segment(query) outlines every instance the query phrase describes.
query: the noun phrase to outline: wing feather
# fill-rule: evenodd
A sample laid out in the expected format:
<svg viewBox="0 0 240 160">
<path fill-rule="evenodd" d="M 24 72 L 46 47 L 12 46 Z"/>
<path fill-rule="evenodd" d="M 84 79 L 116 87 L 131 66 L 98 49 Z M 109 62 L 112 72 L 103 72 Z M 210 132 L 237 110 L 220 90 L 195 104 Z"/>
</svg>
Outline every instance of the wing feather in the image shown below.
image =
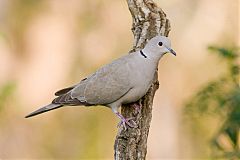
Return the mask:
<svg viewBox="0 0 240 160">
<path fill-rule="evenodd" d="M 130 81 L 129 77 L 128 62 L 126 56 L 116 60 L 112 63 L 105 66 L 101 68 L 94 74 L 89 77 L 84 81 L 79 83 L 76 87 L 72 89 L 71 93 L 71 97 L 73 98 L 77 98 L 79 101 L 84 102 L 91 104 L 107 104 L 111 103 L 115 101 L 125 94 L 132 87 Z"/>
</svg>

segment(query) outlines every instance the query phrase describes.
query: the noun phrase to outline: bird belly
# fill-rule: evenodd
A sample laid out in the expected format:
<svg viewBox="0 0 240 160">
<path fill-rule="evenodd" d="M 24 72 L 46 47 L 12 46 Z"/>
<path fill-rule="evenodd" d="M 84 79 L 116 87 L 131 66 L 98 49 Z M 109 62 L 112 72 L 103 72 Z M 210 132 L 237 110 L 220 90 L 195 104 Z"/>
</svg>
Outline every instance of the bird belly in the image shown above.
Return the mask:
<svg viewBox="0 0 240 160">
<path fill-rule="evenodd" d="M 144 84 L 140 87 L 137 87 L 133 88 L 125 95 L 121 98 L 122 102 L 122 104 L 125 104 L 135 102 L 144 96 L 147 92 L 150 86 L 150 84 Z"/>
<path fill-rule="evenodd" d="M 135 69 L 136 71 L 134 74 L 132 81 L 134 87 L 122 98 L 124 99 L 123 103 L 130 103 L 135 102 L 144 96 L 147 92 L 151 85 L 154 75 L 155 71 L 155 67 L 150 68 L 147 64 L 141 66 L 142 68 Z"/>
<path fill-rule="evenodd" d="M 122 97 L 117 101 L 121 104 L 125 104 L 135 102 L 144 96 L 147 92 L 151 85 L 154 75 L 157 66 L 153 65 L 149 62 L 147 62 L 141 57 L 142 58 L 138 61 L 137 62 L 140 64 L 136 65 L 136 61 L 134 61 L 134 63 L 129 63 L 129 70 L 131 70 L 135 72 L 131 72 L 130 79 L 132 88 Z"/>
</svg>

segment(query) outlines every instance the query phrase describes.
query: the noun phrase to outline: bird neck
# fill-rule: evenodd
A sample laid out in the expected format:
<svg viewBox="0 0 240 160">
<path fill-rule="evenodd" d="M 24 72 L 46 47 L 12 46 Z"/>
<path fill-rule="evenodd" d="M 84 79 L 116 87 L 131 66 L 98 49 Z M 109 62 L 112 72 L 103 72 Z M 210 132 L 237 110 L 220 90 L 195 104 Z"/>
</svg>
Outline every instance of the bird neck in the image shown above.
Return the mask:
<svg viewBox="0 0 240 160">
<path fill-rule="evenodd" d="M 157 53 L 155 53 L 155 52 L 148 49 L 149 48 L 145 48 L 141 50 L 140 53 L 142 56 L 155 62 L 156 63 L 158 63 L 161 58 L 162 58 L 163 54 Z"/>
</svg>

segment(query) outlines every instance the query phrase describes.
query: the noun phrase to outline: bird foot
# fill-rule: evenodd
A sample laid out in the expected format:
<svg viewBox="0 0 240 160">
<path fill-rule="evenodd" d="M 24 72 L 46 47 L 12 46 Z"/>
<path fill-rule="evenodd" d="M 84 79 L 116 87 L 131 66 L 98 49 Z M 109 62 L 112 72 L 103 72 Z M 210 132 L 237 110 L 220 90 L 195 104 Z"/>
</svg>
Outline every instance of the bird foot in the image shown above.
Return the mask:
<svg viewBox="0 0 240 160">
<path fill-rule="evenodd" d="M 142 108 L 142 104 L 140 102 L 139 104 L 136 103 L 132 104 L 132 105 L 137 113 L 140 113 Z"/>
<path fill-rule="evenodd" d="M 124 118 L 118 111 L 116 114 L 121 120 L 121 122 L 119 122 L 118 127 L 123 126 L 124 130 L 127 130 L 128 127 L 135 128 L 137 128 L 137 126 L 136 122 L 133 121 L 134 117 L 126 118 Z"/>
<path fill-rule="evenodd" d="M 132 118 L 121 119 L 121 123 L 120 121 L 118 125 L 119 128 L 122 124 L 125 131 L 127 128 L 127 127 L 136 128 L 137 128 L 137 124 L 135 123 L 133 119 L 134 119 L 134 117 L 130 117 Z"/>
</svg>

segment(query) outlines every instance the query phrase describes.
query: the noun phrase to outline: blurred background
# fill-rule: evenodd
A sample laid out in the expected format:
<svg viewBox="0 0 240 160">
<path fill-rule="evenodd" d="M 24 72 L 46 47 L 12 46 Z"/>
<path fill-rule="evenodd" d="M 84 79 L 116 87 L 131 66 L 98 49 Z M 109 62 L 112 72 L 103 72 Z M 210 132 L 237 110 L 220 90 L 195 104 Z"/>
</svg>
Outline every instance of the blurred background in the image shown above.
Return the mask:
<svg viewBox="0 0 240 160">
<path fill-rule="evenodd" d="M 28 119 L 24 119 L 25 115 L 50 102 L 54 97 L 53 93 L 59 89 L 66 87 L 78 82 L 101 66 L 125 54 L 131 49 L 133 41 L 131 30 L 131 16 L 126 1 L 122 0 L 71 0 L 67 1 L 59 0 L 0 0 L 0 158 L 9 159 L 113 159 L 113 146 L 117 128 L 118 119 L 108 108 L 102 107 L 89 108 L 79 107 L 68 107 L 57 110 Z M 211 81 L 217 80 L 228 72 L 228 68 L 232 65 L 238 69 L 239 63 L 237 56 L 237 51 L 233 49 L 239 46 L 239 5 L 238 0 L 160 0 L 156 1 L 165 12 L 170 20 L 172 28 L 170 35 L 173 49 L 177 51 L 177 56 L 167 55 L 162 59 L 159 65 L 159 75 L 160 87 L 155 96 L 153 110 L 153 116 L 148 141 L 148 159 L 209 159 L 213 156 L 212 141 L 221 128 L 228 115 L 223 115 L 216 113 L 218 118 L 212 118 L 216 115 L 205 113 L 200 109 L 207 111 L 206 107 L 196 109 L 206 98 L 198 100 L 199 92 L 205 93 L 204 86 L 208 86 Z M 227 146 L 228 151 L 233 151 L 235 158 L 239 156 L 239 123 L 236 123 L 234 133 L 229 131 L 230 141 L 228 137 L 223 138 L 221 145 Z M 235 73 L 226 75 L 234 78 L 234 88 L 239 88 L 239 78 Z M 231 149 L 232 142 L 230 137 L 234 134 L 236 146 Z M 236 106 L 240 103 L 240 97 L 238 92 Z M 222 97 L 229 94 L 224 92 L 227 87 L 220 93 L 224 93 Z M 224 113 L 231 113 L 226 108 Z M 222 55 L 228 55 L 223 58 L 218 58 Z M 207 101 L 203 106 L 209 106 Z M 234 117 L 240 119 L 240 114 Z M 224 81 L 220 84 L 228 84 Z"/>
</svg>

